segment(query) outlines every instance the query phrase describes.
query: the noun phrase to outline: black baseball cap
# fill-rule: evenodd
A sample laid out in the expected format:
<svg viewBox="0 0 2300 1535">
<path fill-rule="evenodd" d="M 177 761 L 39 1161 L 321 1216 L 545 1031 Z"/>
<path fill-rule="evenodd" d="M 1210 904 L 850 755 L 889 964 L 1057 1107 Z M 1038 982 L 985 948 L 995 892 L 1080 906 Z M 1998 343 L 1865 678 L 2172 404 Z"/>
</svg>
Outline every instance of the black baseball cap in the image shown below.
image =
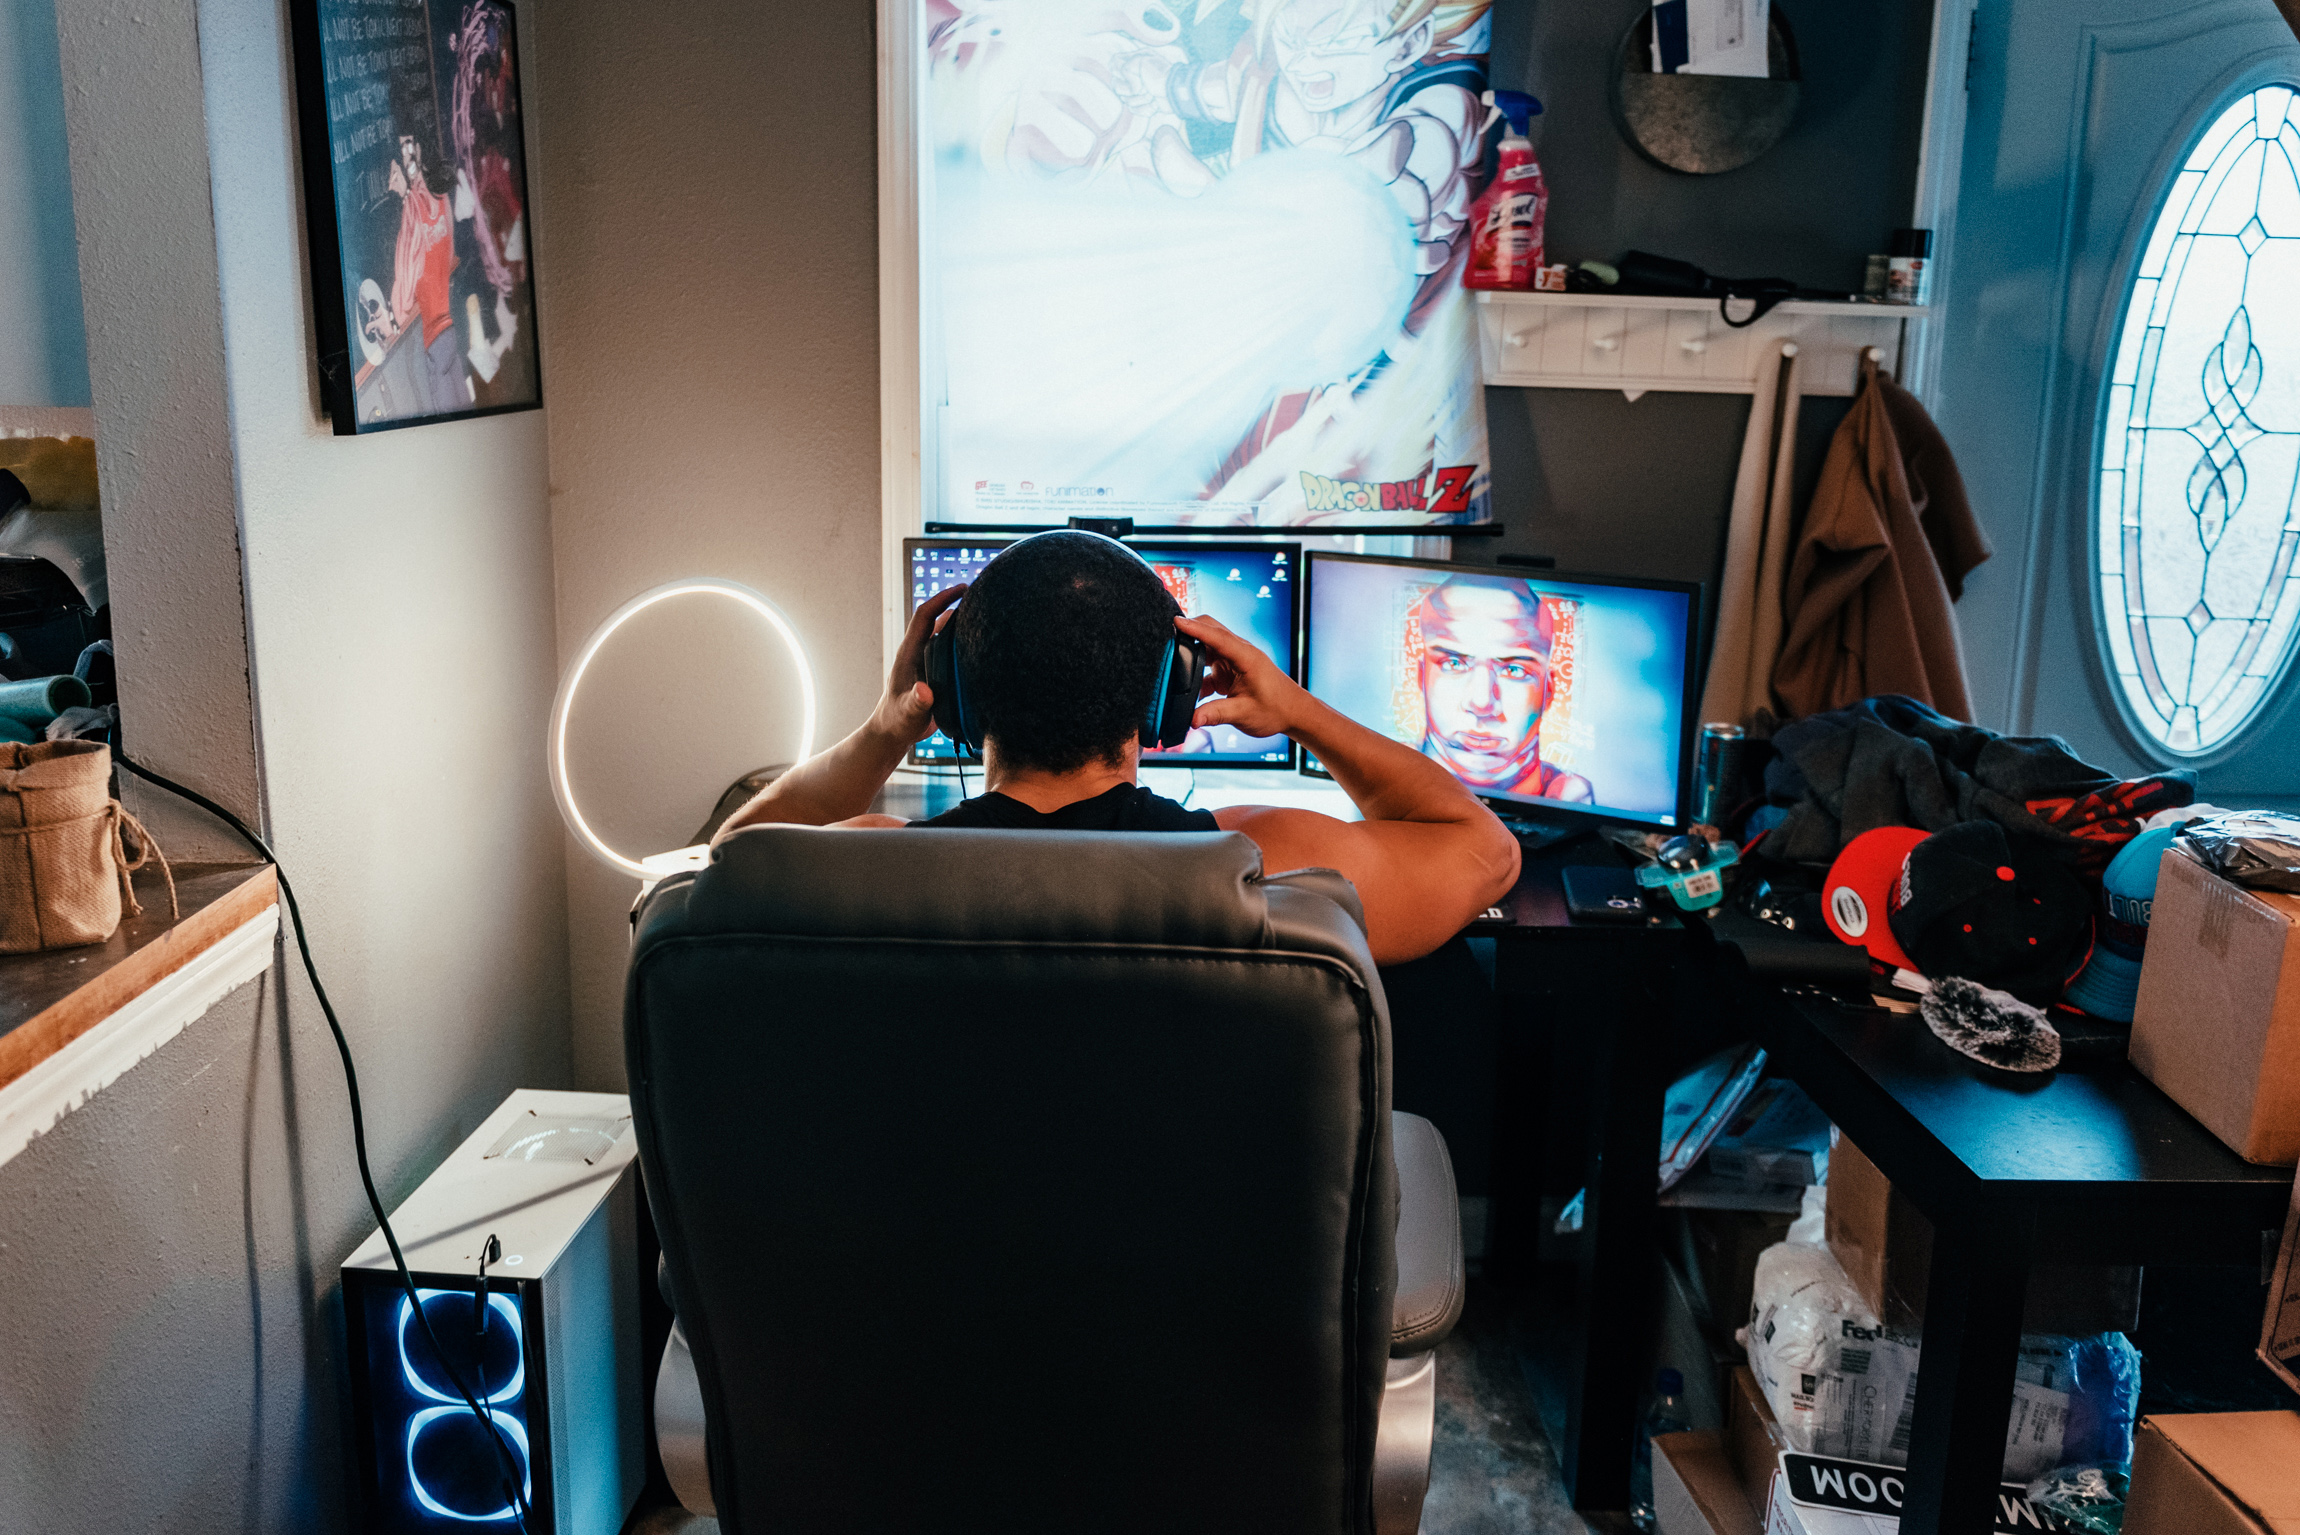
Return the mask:
<svg viewBox="0 0 2300 1535">
<path fill-rule="evenodd" d="M 1995 821 L 1975 820 L 1934 833 L 1909 850 L 1888 913 L 1894 938 L 1927 977 L 1960 976 L 2040 1004 L 2056 1001 L 2091 951 L 2093 898 L 2082 880 L 2044 841 L 2010 833 Z"/>
</svg>

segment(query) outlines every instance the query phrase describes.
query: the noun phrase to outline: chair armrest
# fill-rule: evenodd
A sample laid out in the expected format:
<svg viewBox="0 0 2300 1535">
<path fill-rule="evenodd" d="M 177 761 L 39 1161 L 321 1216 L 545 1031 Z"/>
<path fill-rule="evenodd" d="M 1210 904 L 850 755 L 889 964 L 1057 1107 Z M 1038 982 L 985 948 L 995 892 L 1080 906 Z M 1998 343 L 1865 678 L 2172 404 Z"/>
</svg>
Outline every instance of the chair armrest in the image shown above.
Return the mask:
<svg viewBox="0 0 2300 1535">
<path fill-rule="evenodd" d="M 1399 1209 L 1396 1242 L 1397 1285 L 1393 1311 L 1391 1357 L 1403 1357 L 1433 1350 L 1451 1331 L 1461 1315 L 1466 1290 L 1458 1195 L 1447 1147 L 1433 1124 L 1417 1115 L 1393 1112 L 1393 1153 L 1398 1179 Z"/>
</svg>

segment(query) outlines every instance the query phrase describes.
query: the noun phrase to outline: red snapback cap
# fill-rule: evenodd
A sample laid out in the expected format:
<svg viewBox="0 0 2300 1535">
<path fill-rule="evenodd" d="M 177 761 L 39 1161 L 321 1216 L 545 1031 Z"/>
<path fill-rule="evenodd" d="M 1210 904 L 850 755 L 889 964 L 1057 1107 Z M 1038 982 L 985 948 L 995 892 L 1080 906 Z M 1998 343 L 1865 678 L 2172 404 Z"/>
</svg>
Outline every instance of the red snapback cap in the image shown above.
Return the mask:
<svg viewBox="0 0 2300 1535">
<path fill-rule="evenodd" d="M 1824 885 L 1823 910 L 1828 927 L 1841 941 L 1863 947 L 1876 959 L 1895 969 L 1919 970 L 1897 942 L 1889 919 L 1905 865 L 1912 850 L 1931 834 L 1915 827 L 1887 826 L 1864 832 L 1847 845 L 1831 866 Z"/>
</svg>

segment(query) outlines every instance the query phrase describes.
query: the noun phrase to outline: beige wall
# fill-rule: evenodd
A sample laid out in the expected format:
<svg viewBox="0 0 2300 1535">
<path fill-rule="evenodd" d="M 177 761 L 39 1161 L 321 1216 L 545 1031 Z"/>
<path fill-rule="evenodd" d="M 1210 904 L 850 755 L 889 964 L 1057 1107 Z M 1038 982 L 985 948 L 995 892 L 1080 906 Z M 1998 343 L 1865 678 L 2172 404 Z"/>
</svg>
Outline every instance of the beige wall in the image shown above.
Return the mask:
<svg viewBox="0 0 2300 1535">
<path fill-rule="evenodd" d="M 821 685 L 826 739 L 853 725 L 877 693 L 879 566 L 873 7 L 869 0 L 765 8 L 742 0 L 667 0 L 639 9 L 609 0 L 554 0 L 528 8 L 534 73 L 553 108 L 538 124 L 540 292 L 561 660 L 622 600 L 672 577 L 719 574 L 756 586 L 785 609 L 806 639 Z M 577 718 L 573 772 L 584 804 L 627 852 L 682 843 L 735 773 L 790 756 L 796 709 L 780 652 L 736 612 L 667 616 L 623 636 Z M 633 884 L 568 845 L 576 1086 L 621 1087 L 620 988 Z"/>
<path fill-rule="evenodd" d="M 62 0 L 57 11 L 129 750 L 251 816 L 260 806 L 310 921 L 312 943 L 359 1062 L 375 1176 L 395 1204 L 514 1086 L 565 1086 L 568 1074 L 565 866 L 540 750 L 556 660 L 545 416 L 537 412 L 340 440 L 318 414 L 283 5 L 267 0 Z M 352 1163 L 347 1094 L 331 1041 L 290 949 L 289 963 L 234 994 L 0 1169 L 0 1314 L 36 1322 L 0 1331 L 0 1531 L 347 1530 L 338 1265 L 373 1226 Z M 161 826 L 172 852 L 234 845 L 187 814 Z"/>
</svg>

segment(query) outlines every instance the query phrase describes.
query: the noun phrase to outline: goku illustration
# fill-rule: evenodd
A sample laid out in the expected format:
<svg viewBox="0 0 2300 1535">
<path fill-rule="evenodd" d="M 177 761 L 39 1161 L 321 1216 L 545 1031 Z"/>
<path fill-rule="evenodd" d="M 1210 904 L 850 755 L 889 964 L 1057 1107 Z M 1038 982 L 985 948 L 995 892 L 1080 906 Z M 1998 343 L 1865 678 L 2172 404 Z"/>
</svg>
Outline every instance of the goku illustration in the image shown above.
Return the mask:
<svg viewBox="0 0 2300 1535">
<path fill-rule="evenodd" d="M 1173 354 L 1139 358 L 1120 305 L 1105 301 L 1105 358 L 1117 351 L 1146 405 L 1131 424 L 1193 479 L 1152 491 L 1210 502 L 1283 503 L 1278 521 L 1305 522 L 1303 474 L 1345 483 L 1410 481 L 1452 464 L 1472 465 L 1482 507 L 1485 443 L 1470 306 L 1458 283 L 1480 146 L 1489 0 L 1199 0 L 1194 4 L 1078 4 L 1073 0 L 932 0 L 931 62 L 942 160 L 1038 193 L 1005 191 L 978 223 L 1049 230 L 1076 241 L 1073 269 L 1110 275 L 1103 242 L 1120 229 L 1168 257 L 1134 292 L 1176 296 L 1140 347 Z M 1167 403 L 1168 379 L 1227 380 L 1256 377 L 1260 397 L 1226 415 Z M 964 352 L 970 296 L 964 274 L 944 292 L 956 352 Z M 1082 363 L 1067 400 L 1089 399 L 1090 371 Z M 944 193 L 942 217 L 965 219 L 964 196 Z M 1115 474 L 1133 462 L 1115 451 L 1098 466 Z M 972 472 L 1003 480 L 1009 467 L 980 463 Z"/>
</svg>

